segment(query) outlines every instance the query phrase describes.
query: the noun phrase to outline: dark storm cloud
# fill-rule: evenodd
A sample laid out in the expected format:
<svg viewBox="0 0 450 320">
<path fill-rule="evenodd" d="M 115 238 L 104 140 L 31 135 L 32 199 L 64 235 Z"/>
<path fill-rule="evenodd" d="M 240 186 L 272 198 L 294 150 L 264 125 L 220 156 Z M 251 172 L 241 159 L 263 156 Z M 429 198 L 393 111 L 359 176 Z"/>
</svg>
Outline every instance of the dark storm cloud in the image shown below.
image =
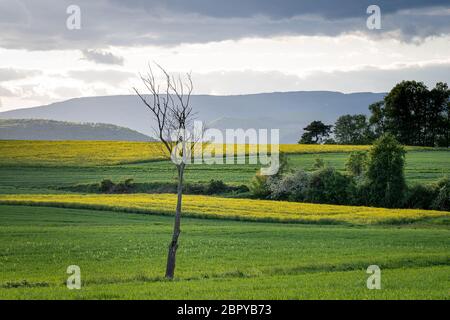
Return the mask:
<svg viewBox="0 0 450 320">
<path fill-rule="evenodd" d="M 359 17 L 366 9 L 370 5 L 375 4 L 383 8 L 383 13 L 394 13 L 400 10 L 407 9 L 413 9 L 437 6 L 449 6 L 449 0 L 340 0 L 226 0 L 156 0 L 152 1 L 144 0 L 111 0 L 111 2 L 130 8 L 140 8 L 145 10 L 150 13 L 162 10 L 170 12 L 199 14 L 205 16 L 220 18 L 242 18 L 263 15 L 276 19 L 289 18 L 299 15 L 311 14 L 333 19 Z"/>
<path fill-rule="evenodd" d="M 172 45 L 183 43 L 201 43 L 247 37 L 268 37 L 280 35 L 324 35 L 335 36 L 343 33 L 362 32 L 370 36 L 393 36 L 389 31 L 396 31 L 395 36 L 407 41 L 416 37 L 420 38 L 450 33 L 450 1 L 434 0 L 423 1 L 411 0 L 385 0 L 381 1 L 351 0 L 330 1 L 320 0 L 311 1 L 301 0 L 238 0 L 219 1 L 209 0 L 156 0 L 152 1 L 136 0 L 123 1 L 115 0 L 99 0 L 95 1 L 81 0 L 39 0 L 0 0 L 0 47 L 11 48 L 21 48 L 33 50 L 68 49 L 92 50 L 105 48 L 109 46 Z M 374 2 L 382 9 L 382 30 L 371 31 L 366 28 L 366 7 Z M 81 9 L 81 30 L 66 29 L 67 7 L 72 4 L 77 4 Z M 92 60 L 107 60 L 112 57 L 91 56 Z"/>
</svg>

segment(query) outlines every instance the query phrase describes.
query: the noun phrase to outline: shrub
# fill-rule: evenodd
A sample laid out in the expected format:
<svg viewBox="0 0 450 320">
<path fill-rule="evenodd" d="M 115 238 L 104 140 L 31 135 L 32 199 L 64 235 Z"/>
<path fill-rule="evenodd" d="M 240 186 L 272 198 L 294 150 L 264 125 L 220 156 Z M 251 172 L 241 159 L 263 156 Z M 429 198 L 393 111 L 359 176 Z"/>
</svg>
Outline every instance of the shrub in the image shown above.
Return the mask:
<svg viewBox="0 0 450 320">
<path fill-rule="evenodd" d="M 350 178 L 340 173 L 333 168 L 327 167 L 312 173 L 309 180 L 309 184 L 306 193 L 306 200 L 311 202 L 318 203 L 341 204 L 348 204 L 351 198 L 349 193 L 352 182 Z"/>
<path fill-rule="evenodd" d="M 114 191 L 115 184 L 109 179 L 105 179 L 101 181 L 100 186 L 100 191 L 104 193 L 110 193 Z"/>
<path fill-rule="evenodd" d="M 366 152 L 360 151 L 356 151 L 358 152 L 352 152 L 347 160 L 346 165 L 345 164 L 348 173 L 352 176 L 357 177 L 359 177 L 363 175 L 363 174 L 366 170 L 367 160 L 367 156 Z"/>
<path fill-rule="evenodd" d="M 370 206 L 371 194 L 371 186 L 367 179 L 363 176 L 361 177 L 353 177 L 354 185 L 352 189 L 351 187 L 351 202 L 349 202 L 353 205 L 364 206 Z"/>
<path fill-rule="evenodd" d="M 252 180 L 250 187 L 250 190 L 255 197 L 263 199 L 269 197 L 270 193 L 269 184 L 268 182 L 269 176 L 261 175 L 257 173 Z"/>
<path fill-rule="evenodd" d="M 190 183 L 186 183 L 183 188 L 184 188 L 184 192 L 187 194 L 207 194 L 207 185 L 202 184 Z M 177 187 L 175 183 L 173 184 L 172 185 L 172 190 L 169 192 L 172 193 L 176 193 Z"/>
<path fill-rule="evenodd" d="M 420 209 L 430 209 L 434 200 L 436 196 L 436 190 L 433 186 L 425 185 L 414 185 L 408 189 L 405 201 L 405 207 L 409 208 Z"/>
<path fill-rule="evenodd" d="M 450 211 L 450 189 L 447 187 L 443 187 L 439 192 L 432 204 L 432 209 L 437 210 Z"/>
<path fill-rule="evenodd" d="M 441 189 L 444 187 L 449 188 L 450 188 L 450 178 L 448 177 L 444 177 L 440 179 L 436 182 L 436 188 Z"/>
<path fill-rule="evenodd" d="M 437 190 L 437 195 L 433 202 L 431 206 L 433 210 L 437 210 L 450 211 L 450 180 L 447 176 L 437 182 L 436 185 Z"/>
<path fill-rule="evenodd" d="M 237 193 L 245 193 L 250 191 L 249 187 L 246 185 L 240 185 L 236 187 L 235 187 L 233 191 L 235 191 Z"/>
<path fill-rule="evenodd" d="M 283 200 L 300 201 L 304 201 L 305 197 L 305 192 L 308 186 L 309 182 L 309 175 L 301 169 L 291 174 L 285 176 L 279 179 L 272 179 L 269 188 L 271 194 L 270 196 L 272 199 Z"/>
<path fill-rule="evenodd" d="M 211 179 L 206 188 L 206 193 L 211 195 L 212 194 L 217 194 L 226 192 L 227 190 L 228 189 L 226 184 L 221 180 L 217 180 Z"/>
<path fill-rule="evenodd" d="M 114 192 L 117 193 L 127 193 L 132 192 L 134 188 L 133 179 L 127 179 L 123 182 L 119 182 L 113 189 Z"/>
</svg>

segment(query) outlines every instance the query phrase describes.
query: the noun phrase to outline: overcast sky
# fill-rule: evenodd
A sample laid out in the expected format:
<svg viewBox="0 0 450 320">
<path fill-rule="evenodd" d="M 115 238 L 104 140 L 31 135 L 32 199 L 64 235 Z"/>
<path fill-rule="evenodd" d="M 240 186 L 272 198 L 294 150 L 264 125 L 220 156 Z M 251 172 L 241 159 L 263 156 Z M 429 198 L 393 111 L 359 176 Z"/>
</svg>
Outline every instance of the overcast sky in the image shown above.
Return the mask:
<svg viewBox="0 0 450 320">
<path fill-rule="evenodd" d="M 346 92 L 370 91 L 375 92 L 387 92 L 396 82 L 409 79 L 420 80 L 431 86 L 440 81 L 450 82 L 450 0 L 386 0 L 382 1 L 348 0 L 226 0 L 69 0 L 0 0 L 0 111 L 45 104 L 74 97 L 121 94 L 131 94 L 132 85 L 137 85 L 138 73 L 145 72 L 148 62 L 157 62 L 173 72 L 192 72 L 196 94 L 234 94 L 302 90 L 328 90 Z M 368 17 L 367 6 L 377 4 L 381 10 L 381 30 L 368 29 L 366 23 Z M 81 29 L 69 30 L 66 25 L 69 15 L 66 8 L 76 4 L 81 10 Z"/>
</svg>

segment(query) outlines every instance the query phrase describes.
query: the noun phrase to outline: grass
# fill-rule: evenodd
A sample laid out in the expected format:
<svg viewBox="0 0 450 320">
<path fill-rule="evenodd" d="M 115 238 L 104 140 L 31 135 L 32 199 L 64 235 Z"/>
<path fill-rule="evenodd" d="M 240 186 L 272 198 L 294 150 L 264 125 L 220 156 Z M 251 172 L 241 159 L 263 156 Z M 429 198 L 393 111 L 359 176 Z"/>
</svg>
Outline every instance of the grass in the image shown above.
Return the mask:
<svg viewBox="0 0 450 320">
<path fill-rule="evenodd" d="M 20 166 L 14 167 L 0 167 L 1 186 L 6 187 L 13 187 L 18 189 L 25 188 L 41 188 L 65 186 L 79 184 L 98 183 L 105 179 L 110 179 L 116 182 L 123 181 L 129 178 L 133 178 L 135 182 L 145 183 L 146 182 L 174 182 L 176 178 L 176 171 L 174 165 L 168 161 L 159 161 L 146 163 L 109 166 L 85 167 L 24 167 Z M 230 184 L 248 184 L 251 179 L 258 170 L 258 166 L 254 165 L 239 165 L 195 165 L 187 166 L 186 171 L 186 179 L 190 182 L 207 182 L 212 179 L 218 179 Z"/>
<path fill-rule="evenodd" d="M 409 184 L 420 183 L 430 183 L 435 181 L 444 176 L 450 176 L 450 151 L 435 151 L 431 152 L 415 151 L 409 151 L 406 155 L 405 176 Z M 307 170 L 311 169 L 316 158 L 322 158 L 326 164 L 335 168 L 341 171 L 345 171 L 345 164 L 349 154 L 341 153 L 329 153 L 327 154 L 313 154 L 295 155 L 289 156 L 288 161 L 289 165 L 293 168 L 303 168 Z"/>
<path fill-rule="evenodd" d="M 450 263 L 449 254 L 449 229 L 420 228 L 322 226 L 210 220 L 184 218 L 177 260 L 176 280 L 172 282 L 163 281 L 166 250 L 170 237 L 173 219 L 169 217 L 101 211 L 1 205 L 0 212 L 0 299 L 206 299 L 424 299 L 448 299 Z M 67 278 L 66 267 L 73 264 L 80 265 L 83 286 L 82 290 L 68 290 L 64 284 Z M 382 271 L 382 290 L 368 290 L 366 286 L 366 267 L 373 264 L 379 265 Z"/>
<path fill-rule="evenodd" d="M 395 210 L 198 196 L 185 196 L 181 238 L 177 258 L 176 281 L 168 282 L 163 279 L 167 246 L 171 236 L 175 201 L 174 195 L 109 195 L 79 194 L 63 192 L 58 188 L 80 184 L 97 183 L 106 178 L 117 182 L 132 178 L 138 183 L 173 182 L 176 176 L 173 164 L 166 160 L 157 143 L 65 141 L 59 142 L 33 141 L 0 141 L 0 210 L 0 299 L 315 299 L 448 299 L 450 261 L 449 212 L 417 210 Z M 431 182 L 450 173 L 450 152 L 436 149 L 408 147 L 405 172 L 408 183 Z M 289 154 L 288 160 L 291 168 L 310 169 L 317 156 L 342 171 L 349 151 L 368 150 L 369 146 L 342 146 L 282 145 L 281 150 Z M 228 184 L 248 184 L 258 169 L 257 165 L 188 165 L 186 181 L 204 183 L 212 179 L 221 180 Z M 68 290 L 65 286 L 67 266 L 74 264 L 81 266 L 83 290 Z M 365 269 L 374 263 L 382 268 L 382 290 L 367 290 Z"/>
<path fill-rule="evenodd" d="M 214 218 L 255 221 L 289 222 L 323 224 L 399 224 L 423 222 L 442 224 L 449 224 L 450 212 L 440 211 L 409 209 L 395 209 L 303 203 L 265 200 L 239 199 L 194 195 L 184 195 L 183 200 L 183 211 L 185 216 L 207 218 Z M 0 204 L 18 204 L 36 206 L 46 206 L 72 208 L 79 208 L 141 213 L 172 215 L 176 204 L 176 194 L 144 194 L 110 195 L 88 194 L 84 195 L 72 194 L 41 195 L 37 194 L 23 195 L 0 195 Z"/>
<path fill-rule="evenodd" d="M 0 193 L 55 193 L 57 188 L 83 184 L 98 183 L 104 179 L 109 179 L 118 182 L 131 178 L 137 183 L 174 182 L 176 178 L 176 172 L 172 163 L 168 161 L 155 161 L 135 164 L 71 167 L 32 167 L 19 165 L 15 166 L 0 166 Z M 421 152 L 417 151 L 407 152 L 405 175 L 409 184 L 418 183 L 430 183 L 446 175 L 450 177 L 450 152 L 446 151 Z M 222 180 L 226 183 L 235 185 L 248 184 L 258 169 L 258 165 L 246 164 L 237 164 L 233 165 L 191 165 L 186 168 L 186 181 L 191 182 L 205 183 L 212 179 Z M 300 168 L 310 170 L 316 157 L 321 157 L 324 162 L 341 170 L 345 170 L 345 164 L 348 154 L 344 153 L 324 153 L 320 154 L 291 154 L 288 159 L 291 169 Z"/>
</svg>

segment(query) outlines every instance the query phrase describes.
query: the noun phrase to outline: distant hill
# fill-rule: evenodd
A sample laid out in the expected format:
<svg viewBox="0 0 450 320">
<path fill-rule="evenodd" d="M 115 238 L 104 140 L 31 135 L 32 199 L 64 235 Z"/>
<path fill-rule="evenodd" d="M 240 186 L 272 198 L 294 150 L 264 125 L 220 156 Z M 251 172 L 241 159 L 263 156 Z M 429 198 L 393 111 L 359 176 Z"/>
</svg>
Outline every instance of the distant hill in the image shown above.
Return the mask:
<svg viewBox="0 0 450 320">
<path fill-rule="evenodd" d="M 206 122 L 210 128 L 225 129 L 247 128 L 264 129 L 276 128 L 280 129 L 280 138 L 282 143 L 295 143 L 299 138 L 304 127 L 313 120 L 320 120 L 328 124 L 333 124 L 338 117 L 345 114 L 368 113 L 368 106 L 384 97 L 385 93 L 352 93 L 348 94 L 326 91 L 300 91 L 298 92 L 282 92 L 226 96 L 194 95 L 191 100 L 193 108 L 196 112 L 199 120 Z M 130 95 L 91 97 L 72 99 L 43 106 L 9 111 L 0 113 L 0 119 L 45 119 L 78 122 L 104 122 L 130 128 L 151 136 L 153 123 L 149 112 L 136 95 Z"/>
<path fill-rule="evenodd" d="M 0 119 L 0 140 L 106 140 L 129 141 L 151 141 L 151 138 L 139 132 L 126 128 L 110 124 L 98 123 L 76 123 L 50 120 L 30 119 Z"/>
</svg>

